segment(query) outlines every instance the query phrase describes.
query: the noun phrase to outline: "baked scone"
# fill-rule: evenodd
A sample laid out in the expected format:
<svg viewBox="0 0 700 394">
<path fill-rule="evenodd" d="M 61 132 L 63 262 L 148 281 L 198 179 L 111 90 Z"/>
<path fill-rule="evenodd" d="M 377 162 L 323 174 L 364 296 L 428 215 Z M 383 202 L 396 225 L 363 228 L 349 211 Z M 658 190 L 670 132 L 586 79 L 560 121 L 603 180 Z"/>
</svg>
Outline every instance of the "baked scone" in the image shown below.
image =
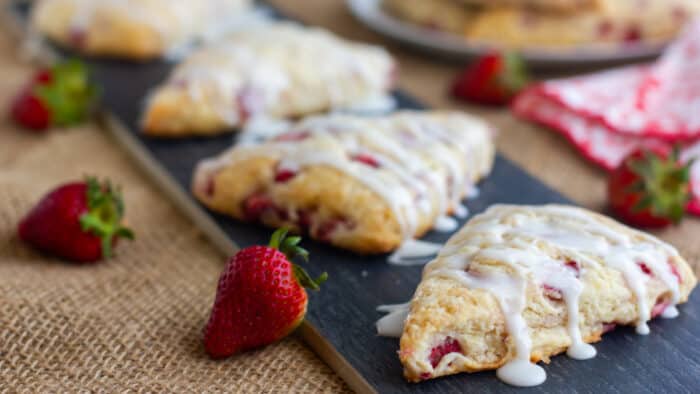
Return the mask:
<svg viewBox="0 0 700 394">
<path fill-rule="evenodd" d="M 595 356 L 595 348 L 587 344 L 600 340 L 602 334 L 618 325 L 636 325 L 638 334 L 649 333 L 647 321 L 659 315 L 670 319 L 678 314 L 675 305 L 686 301 L 697 281 L 690 267 L 674 248 L 650 235 L 632 229 L 604 216 L 580 208 L 558 205 L 530 206 L 496 205 L 472 219 L 450 239 L 436 259 L 428 264 L 410 305 L 400 342 L 400 359 L 404 366 L 406 378 L 413 382 L 461 372 L 470 372 L 499 368 L 497 376 L 508 383 L 523 386 L 539 384 L 545 379 L 544 370 L 530 361 L 548 361 L 551 356 L 566 351 L 572 358 L 583 359 Z"/>
<path fill-rule="evenodd" d="M 216 28 L 249 7 L 251 0 L 59 0 L 37 0 L 33 7 L 31 19 L 32 28 L 57 43 L 89 55 L 119 57 L 141 60 L 159 57 L 188 44 L 200 34 L 208 29 Z"/>
<path fill-rule="evenodd" d="M 475 183 L 489 172 L 494 158 L 494 148 L 489 126 L 477 118 L 458 112 L 425 112 L 404 111 L 382 117 L 363 117 L 337 114 L 308 118 L 288 128 L 285 132 L 263 142 L 238 144 L 215 159 L 203 160 L 197 167 L 193 180 L 193 194 L 207 207 L 241 220 L 261 222 L 270 227 L 288 226 L 298 232 L 308 232 L 312 238 L 363 254 L 385 253 L 397 249 L 403 242 L 420 236 L 440 223 L 440 227 L 454 219 L 446 216 L 451 213 L 458 215 L 464 210 L 461 200 Z"/>
<path fill-rule="evenodd" d="M 324 30 L 306 27 L 288 22 L 279 22 L 238 31 L 226 37 L 223 41 L 195 52 L 176 68 L 166 82 L 155 90 L 149 99 L 143 120 L 143 130 L 149 134 L 163 136 L 179 136 L 189 134 L 212 134 L 230 131 L 252 117 L 289 118 L 355 105 L 386 94 L 393 84 L 394 62 L 387 52 L 379 47 L 345 41 Z"/>
<path fill-rule="evenodd" d="M 700 14 L 700 2 L 693 0 L 647 0 L 642 6 L 638 0 L 597 0 L 594 6 L 571 12 L 554 12 L 515 6 L 485 7 L 467 6 L 457 0 L 436 0 L 429 2 L 418 0 L 385 0 L 385 6 L 389 12 L 406 21 L 462 36 L 471 42 L 506 48 L 556 49 L 619 44 L 634 42 L 657 43 L 668 41 L 678 34 L 685 22 Z"/>
</svg>

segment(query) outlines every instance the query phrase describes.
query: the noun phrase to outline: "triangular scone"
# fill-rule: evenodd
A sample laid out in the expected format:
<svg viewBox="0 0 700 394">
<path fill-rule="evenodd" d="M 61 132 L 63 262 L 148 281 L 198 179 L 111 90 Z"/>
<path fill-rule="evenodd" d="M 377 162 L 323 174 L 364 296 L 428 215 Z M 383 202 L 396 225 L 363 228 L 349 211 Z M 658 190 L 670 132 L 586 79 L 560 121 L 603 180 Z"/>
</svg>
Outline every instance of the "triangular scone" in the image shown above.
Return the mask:
<svg viewBox="0 0 700 394">
<path fill-rule="evenodd" d="M 168 80 L 154 91 L 148 101 L 143 120 L 143 129 L 148 135 L 177 136 L 189 134 L 211 134 L 229 131 L 254 117 L 289 118 L 340 108 L 364 105 L 369 101 L 384 97 L 393 84 L 394 62 L 386 51 L 378 47 L 346 41 L 327 31 L 286 22 L 279 22 L 242 29 L 229 35 L 217 43 L 193 53 L 173 71 Z"/>
<path fill-rule="evenodd" d="M 313 238 L 361 253 L 380 253 L 392 251 L 413 237 L 418 237 L 434 227 L 456 227 L 456 221 L 446 215 L 465 213 L 461 201 L 472 189 L 474 183 L 490 171 L 494 155 L 490 129 L 487 124 L 478 119 L 459 112 L 421 112 L 406 111 L 382 117 L 364 117 L 345 115 L 332 115 L 308 118 L 294 125 L 273 139 L 253 144 L 239 144 L 217 158 L 202 161 L 194 174 L 193 193 L 207 207 L 242 220 L 258 221 L 272 227 L 289 226 L 298 231 L 308 232 Z"/>
<path fill-rule="evenodd" d="M 251 0 L 37 0 L 33 8 L 32 15 L 32 26 L 34 30 L 47 36 L 57 43 L 89 55 L 101 55 L 134 59 L 147 59 L 161 56 L 189 44 L 193 40 L 207 31 L 226 22 L 250 6 Z"/>
<path fill-rule="evenodd" d="M 579 208 L 557 205 L 533 206 L 496 205 L 470 220 L 466 226 L 451 238 L 437 258 L 426 266 L 422 279 L 412 300 L 400 342 L 400 357 L 407 380 L 418 381 L 450 374 L 499 368 L 498 376 L 514 385 L 531 385 L 541 383 L 545 376 L 543 370 L 529 361 L 548 361 L 551 356 L 565 351 L 574 358 L 585 359 L 595 355 L 595 349 L 585 343 L 600 341 L 602 334 L 619 324 L 636 326 L 640 334 L 648 333 L 647 321 L 655 316 L 674 317 L 678 312 L 674 305 L 685 301 L 697 282 L 693 271 L 675 249 L 652 236 L 629 228 L 601 215 Z"/>
</svg>

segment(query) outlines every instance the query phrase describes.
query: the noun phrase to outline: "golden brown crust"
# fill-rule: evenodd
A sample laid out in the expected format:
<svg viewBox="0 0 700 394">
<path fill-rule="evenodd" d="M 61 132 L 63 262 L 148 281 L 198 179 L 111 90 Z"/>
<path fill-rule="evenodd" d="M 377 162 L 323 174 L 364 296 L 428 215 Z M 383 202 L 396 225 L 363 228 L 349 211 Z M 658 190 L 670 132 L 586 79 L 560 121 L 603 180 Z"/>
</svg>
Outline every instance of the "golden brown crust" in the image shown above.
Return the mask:
<svg viewBox="0 0 700 394">
<path fill-rule="evenodd" d="M 157 88 L 149 98 L 142 122 L 144 132 L 151 135 L 176 137 L 192 134 L 208 135 L 231 131 L 255 116 L 278 118 L 298 117 L 353 105 L 370 98 L 385 95 L 393 83 L 394 63 L 388 53 L 377 47 L 345 41 L 324 30 L 304 27 L 290 23 L 273 23 L 230 34 L 221 42 L 192 54 L 174 70 L 167 82 Z M 319 67 L 317 59 L 324 59 L 323 67 Z"/>
<path fill-rule="evenodd" d="M 319 166 L 309 168 L 291 181 L 280 184 L 274 182 L 276 160 L 262 157 L 254 157 L 222 170 L 214 177 L 214 191 L 213 198 L 203 195 L 195 188 L 198 198 L 211 208 L 239 219 L 246 220 L 246 215 L 244 211 L 245 200 L 258 193 L 265 195 L 276 207 L 285 207 L 285 212 L 292 207 L 296 214 L 285 215 L 286 219 L 273 210 L 263 213 L 257 220 L 266 226 L 273 228 L 288 226 L 296 232 L 308 231 L 312 236 L 319 237 L 319 225 L 337 219 L 345 220 L 354 227 L 349 231 L 335 231 L 332 243 L 338 247 L 352 250 L 360 254 L 381 253 L 388 252 L 398 247 L 401 240 L 399 227 L 389 208 L 368 189 L 358 181 L 332 168 Z M 314 224 L 308 229 L 302 229 L 298 220 L 301 212 L 313 212 Z M 352 211 L 347 210 L 351 207 L 357 207 Z M 424 225 L 421 234 L 427 230 Z"/>
<path fill-rule="evenodd" d="M 415 293 L 400 343 L 400 359 L 405 368 L 405 377 L 414 383 L 429 378 L 463 372 L 472 372 L 498 368 L 515 357 L 515 345 L 506 328 L 505 316 L 495 294 L 487 289 L 470 288 L 451 277 L 430 275 L 445 265 L 449 255 L 439 257 L 426 268 L 423 279 Z M 598 341 L 610 324 L 625 325 L 634 324 L 640 319 L 635 295 L 622 272 L 608 266 L 594 264 L 583 268 L 581 279 L 583 287 L 579 300 L 579 325 L 583 341 L 589 343 Z M 529 278 L 525 292 L 526 306 L 522 315 L 527 325 L 532 343 L 530 360 L 549 362 L 550 357 L 565 351 L 573 343 L 566 327 L 568 317 L 563 299 L 551 296 L 541 284 Z M 448 242 L 446 249 L 468 243 L 488 231 L 487 219 L 496 216 L 506 225 L 525 218 L 553 214 L 552 220 L 563 221 L 574 220 L 544 206 L 536 211 L 524 206 L 497 206 L 485 215 L 476 217 Z M 688 263 L 676 254 L 671 253 L 668 262 L 680 277 L 679 302 L 686 302 L 697 281 Z M 648 308 L 652 310 L 658 304 L 667 302 L 671 297 L 671 290 L 658 274 L 650 277 L 644 286 Z M 458 340 L 463 354 L 447 362 L 433 366 L 428 358 L 432 349 L 447 337 Z M 601 215 L 577 209 L 580 214 L 585 215 L 611 231 L 629 237 L 634 242 L 657 242 L 648 236 L 644 236 Z M 474 258 L 468 264 L 468 272 L 501 272 L 509 270 L 507 263 L 483 257 L 474 249 Z M 542 252 L 566 261 L 572 259 L 572 254 L 550 243 L 541 241 L 534 243 Z M 508 235 L 501 240 L 503 247 L 522 245 L 521 241 Z M 666 246 L 658 242 L 657 251 L 666 251 Z M 481 247 L 490 247 L 486 241 Z M 599 260 L 594 255 L 587 256 Z"/>
<path fill-rule="evenodd" d="M 275 142 L 249 147 L 244 146 L 235 148 L 216 159 L 203 162 L 199 165 L 194 178 L 193 189 L 195 196 L 209 208 L 242 220 L 259 221 L 270 227 L 288 226 L 298 231 L 307 231 L 313 238 L 363 254 L 385 253 L 396 249 L 405 237 L 397 212 L 383 196 L 365 180 L 348 172 L 356 171 L 369 177 L 377 176 L 380 182 L 394 182 L 397 187 L 408 187 L 394 178 L 388 167 L 375 169 L 346 157 L 349 153 L 335 140 L 328 138 L 334 127 L 346 127 L 348 132 L 369 137 L 373 132 L 393 139 L 402 129 L 402 125 L 420 122 L 454 132 L 455 144 L 463 144 L 476 152 L 472 157 L 461 159 L 461 174 L 470 178 L 467 182 L 475 182 L 489 172 L 493 158 L 493 148 L 486 125 L 468 116 L 455 113 L 420 113 L 404 112 L 378 119 L 345 116 L 332 116 L 320 119 L 326 125 L 314 126 L 314 118 L 292 128 L 291 134 L 300 131 L 315 130 L 316 134 L 303 141 L 282 144 Z M 439 197 L 436 191 L 425 191 L 432 194 L 425 196 L 429 209 L 423 211 L 412 205 L 406 217 L 416 217 L 410 236 L 420 237 L 433 226 L 438 215 Z M 289 161 L 296 153 L 307 152 L 330 152 L 339 164 L 312 163 L 301 165 L 289 179 L 279 180 L 283 161 Z M 382 148 L 365 141 L 362 150 L 379 157 Z M 456 147 L 448 147 L 447 154 L 463 157 Z M 425 165 L 440 168 L 438 163 L 426 157 Z"/>
</svg>

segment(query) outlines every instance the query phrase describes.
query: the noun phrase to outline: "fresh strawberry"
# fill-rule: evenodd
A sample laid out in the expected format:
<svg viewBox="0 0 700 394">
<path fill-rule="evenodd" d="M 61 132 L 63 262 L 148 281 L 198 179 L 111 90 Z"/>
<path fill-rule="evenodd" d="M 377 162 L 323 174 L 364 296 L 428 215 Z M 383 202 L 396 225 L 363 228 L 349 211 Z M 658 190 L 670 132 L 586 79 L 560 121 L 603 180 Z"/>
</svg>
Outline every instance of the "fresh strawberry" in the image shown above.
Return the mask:
<svg viewBox="0 0 700 394">
<path fill-rule="evenodd" d="M 43 69 L 36 73 L 29 82 L 14 99 L 11 109 L 11 116 L 17 123 L 31 130 L 41 131 L 51 126 L 64 126 L 79 123 L 87 116 L 96 98 L 96 88 L 89 82 L 87 70 L 83 64 L 75 60 L 71 60 L 59 63 L 50 68 Z"/>
<path fill-rule="evenodd" d="M 452 85 L 451 92 L 454 97 L 480 104 L 491 105 L 506 105 L 528 83 L 528 78 L 525 65 L 521 58 L 514 53 L 491 53 L 481 57 L 463 71 Z"/>
<path fill-rule="evenodd" d="M 205 349 L 213 358 L 224 358 L 239 352 L 269 344 L 284 337 L 294 330 L 303 320 L 306 312 L 308 299 L 304 288 L 318 290 L 320 285 L 327 277 L 326 272 L 314 280 L 300 267 L 289 261 L 297 254 L 307 260 L 308 252 L 298 246 L 301 238 L 297 236 L 287 237 L 287 229 L 282 228 L 274 233 L 268 246 L 254 246 L 243 249 L 230 259 L 219 280 L 215 302 L 205 331 L 204 340 Z"/>
<path fill-rule="evenodd" d="M 652 151 L 641 150 L 634 152 L 625 159 L 617 169 L 612 172 L 608 180 L 608 200 L 613 213 L 621 219 L 629 224 L 640 227 L 663 227 L 681 220 L 691 196 L 689 177 L 691 163 L 680 163 L 678 149 L 656 149 Z"/>
<path fill-rule="evenodd" d="M 19 124 L 28 129 L 38 131 L 42 131 L 46 129 L 50 126 L 51 119 L 51 115 L 44 100 L 35 95 L 28 89 L 27 89 L 15 98 L 13 103 L 12 114 L 13 119 Z"/>
<path fill-rule="evenodd" d="M 111 257 L 113 248 L 120 237 L 132 239 L 134 234 L 121 224 L 124 211 L 124 206 L 120 192 L 108 182 L 101 183 L 95 178 L 89 177 L 83 182 L 76 182 L 62 185 L 47 194 L 18 225 L 19 238 L 42 251 L 59 257 L 78 262 L 91 262 Z"/>
</svg>

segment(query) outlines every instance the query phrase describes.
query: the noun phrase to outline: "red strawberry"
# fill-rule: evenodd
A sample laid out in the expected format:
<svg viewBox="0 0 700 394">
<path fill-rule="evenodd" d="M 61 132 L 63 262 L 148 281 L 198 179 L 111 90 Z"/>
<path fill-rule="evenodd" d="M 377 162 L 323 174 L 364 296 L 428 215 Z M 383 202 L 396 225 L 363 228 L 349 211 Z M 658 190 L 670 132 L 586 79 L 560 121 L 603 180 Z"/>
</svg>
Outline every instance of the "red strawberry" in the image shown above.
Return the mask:
<svg viewBox="0 0 700 394">
<path fill-rule="evenodd" d="M 57 64 L 50 68 L 39 70 L 29 82 L 14 99 L 11 109 L 11 116 L 17 123 L 29 129 L 40 131 L 53 125 L 62 126 L 78 123 L 87 116 L 96 97 L 96 90 L 89 82 L 87 72 L 83 64 L 74 60 Z"/>
<path fill-rule="evenodd" d="M 657 149 L 653 151 L 640 150 L 633 153 L 626 158 L 617 169 L 612 172 L 608 180 L 608 200 L 613 213 L 621 219 L 629 224 L 640 227 L 663 227 L 673 223 L 677 223 L 682 219 L 686 206 L 691 198 L 689 179 L 689 170 L 691 163 L 682 164 L 679 160 L 679 154 L 677 148 L 671 152 L 667 149 Z"/>
<path fill-rule="evenodd" d="M 480 104 L 493 105 L 506 105 L 528 82 L 527 74 L 524 63 L 520 57 L 513 53 L 502 54 L 498 53 L 491 53 L 481 57 L 463 71 L 452 85 L 451 92 L 454 97 Z"/>
<path fill-rule="evenodd" d="M 113 247 L 120 237 L 132 239 L 134 233 L 121 225 L 124 209 L 120 192 L 108 182 L 100 184 L 95 178 L 89 177 L 86 181 L 66 184 L 58 187 L 45 196 L 18 225 L 18 234 L 21 239 L 40 250 L 70 260 L 80 262 L 91 262 L 111 257 Z"/>
<path fill-rule="evenodd" d="M 46 129 L 50 126 L 51 116 L 46 104 L 43 100 L 32 93 L 30 89 L 25 89 L 13 100 L 12 115 L 13 119 L 19 124 L 31 130 L 42 131 Z"/>
<path fill-rule="evenodd" d="M 318 290 L 320 284 L 328 278 L 326 272 L 314 280 L 300 267 L 289 261 L 297 254 L 307 259 L 309 253 L 298 246 L 301 238 L 297 236 L 286 237 L 287 229 L 276 230 L 272 236 L 269 246 L 254 246 L 243 249 L 230 259 L 219 280 L 216 298 L 208 323 L 205 329 L 204 342 L 205 348 L 211 357 L 218 358 L 227 357 L 239 352 L 269 344 L 284 337 L 294 330 L 303 320 L 306 312 L 308 299 L 304 288 Z"/>
</svg>

